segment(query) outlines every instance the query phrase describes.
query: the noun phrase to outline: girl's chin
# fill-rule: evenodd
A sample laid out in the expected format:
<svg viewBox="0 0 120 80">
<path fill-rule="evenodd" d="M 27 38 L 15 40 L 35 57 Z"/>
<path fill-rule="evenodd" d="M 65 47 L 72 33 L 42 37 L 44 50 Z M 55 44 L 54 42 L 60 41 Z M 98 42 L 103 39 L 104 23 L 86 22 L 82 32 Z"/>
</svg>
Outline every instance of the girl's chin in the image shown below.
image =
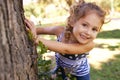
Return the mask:
<svg viewBox="0 0 120 80">
<path fill-rule="evenodd" d="M 78 42 L 82 44 L 87 44 L 89 42 L 83 41 Z"/>
<path fill-rule="evenodd" d="M 81 40 L 83 39 L 79 40 L 79 43 L 84 44 L 86 44 L 90 42 L 90 40 Z"/>
<path fill-rule="evenodd" d="M 82 39 L 80 38 L 78 39 L 79 43 L 84 44 L 86 44 L 90 42 L 92 40 L 88 39 Z"/>
</svg>

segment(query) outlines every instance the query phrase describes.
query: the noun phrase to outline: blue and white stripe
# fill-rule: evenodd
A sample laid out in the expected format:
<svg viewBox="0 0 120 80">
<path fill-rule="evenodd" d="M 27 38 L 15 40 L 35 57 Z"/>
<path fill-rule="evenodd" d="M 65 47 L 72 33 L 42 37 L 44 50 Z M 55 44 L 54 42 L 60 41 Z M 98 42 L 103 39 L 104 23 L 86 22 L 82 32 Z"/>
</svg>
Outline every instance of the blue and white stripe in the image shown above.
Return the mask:
<svg viewBox="0 0 120 80">
<path fill-rule="evenodd" d="M 90 70 L 90 67 L 88 61 L 86 57 L 87 53 L 85 53 L 82 55 L 78 54 L 72 55 L 67 54 L 63 55 L 59 53 L 56 53 L 55 55 L 56 59 L 56 63 L 58 68 L 61 67 L 66 70 L 69 72 L 67 73 L 69 73 L 76 76 L 83 76 L 88 74 Z M 57 42 L 58 41 L 61 41 L 63 34 L 61 34 L 58 38 Z"/>
<path fill-rule="evenodd" d="M 55 54 L 56 57 L 56 61 L 58 68 L 59 66 L 65 69 L 68 69 L 69 73 L 76 76 L 83 76 L 89 73 L 90 69 L 90 66 L 89 66 L 87 58 L 85 57 L 78 60 L 71 60 L 65 57 L 58 53 Z"/>
</svg>

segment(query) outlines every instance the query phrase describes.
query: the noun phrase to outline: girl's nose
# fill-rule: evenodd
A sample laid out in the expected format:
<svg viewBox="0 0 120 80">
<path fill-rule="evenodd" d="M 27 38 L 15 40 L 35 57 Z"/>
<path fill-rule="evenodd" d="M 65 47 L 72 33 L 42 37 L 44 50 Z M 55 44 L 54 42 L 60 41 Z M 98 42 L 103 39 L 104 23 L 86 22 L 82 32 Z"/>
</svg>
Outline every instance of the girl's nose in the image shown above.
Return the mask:
<svg viewBox="0 0 120 80">
<path fill-rule="evenodd" d="M 89 35 L 91 35 L 91 30 L 89 29 L 85 32 Z"/>
</svg>

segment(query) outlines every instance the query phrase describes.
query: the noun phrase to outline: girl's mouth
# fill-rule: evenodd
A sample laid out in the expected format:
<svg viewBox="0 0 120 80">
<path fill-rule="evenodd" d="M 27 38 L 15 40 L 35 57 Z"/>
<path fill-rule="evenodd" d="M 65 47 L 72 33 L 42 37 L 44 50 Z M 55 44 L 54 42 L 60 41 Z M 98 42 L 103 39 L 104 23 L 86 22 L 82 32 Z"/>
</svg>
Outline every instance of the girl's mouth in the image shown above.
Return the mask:
<svg viewBox="0 0 120 80">
<path fill-rule="evenodd" d="M 80 34 L 80 37 L 85 40 L 88 39 L 90 39 L 90 36 L 86 36 L 85 34 Z"/>
</svg>

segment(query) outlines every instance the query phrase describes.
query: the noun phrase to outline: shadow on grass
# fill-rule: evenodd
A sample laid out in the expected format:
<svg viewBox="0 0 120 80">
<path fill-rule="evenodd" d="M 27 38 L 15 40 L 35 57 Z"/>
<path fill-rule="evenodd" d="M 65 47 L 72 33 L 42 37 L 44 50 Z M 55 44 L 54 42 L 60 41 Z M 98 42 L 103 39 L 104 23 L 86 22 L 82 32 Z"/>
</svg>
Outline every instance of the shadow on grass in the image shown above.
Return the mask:
<svg viewBox="0 0 120 80">
<path fill-rule="evenodd" d="M 97 38 L 109 39 L 112 38 L 116 39 L 120 39 L 120 29 L 114 29 L 116 30 L 107 31 L 103 31 L 98 34 Z"/>
<path fill-rule="evenodd" d="M 104 43 L 102 44 L 96 44 L 96 47 L 106 49 L 108 49 L 112 51 L 115 50 L 120 50 L 120 43 L 115 44 L 117 45 L 112 45 Z"/>
<path fill-rule="evenodd" d="M 120 80 L 120 51 L 119 54 L 114 56 L 115 58 L 116 59 L 111 59 L 106 63 L 107 62 L 102 62 L 102 64 L 101 69 L 95 69 L 95 68 L 91 66 L 91 80 Z M 103 31 L 98 34 L 97 38 L 103 39 L 107 40 L 105 39 L 118 39 L 119 41 L 120 37 L 120 29 L 116 29 L 116 30 L 107 31 Z M 96 47 L 106 49 L 112 50 L 110 51 L 120 50 L 120 42 L 114 45 L 111 43 L 105 43 L 97 44 Z"/>
<path fill-rule="evenodd" d="M 120 80 L 120 53 L 119 55 L 115 55 L 115 59 L 112 59 L 110 60 L 106 63 L 102 63 L 101 69 L 99 70 L 97 70 L 91 66 L 91 80 Z"/>
<path fill-rule="evenodd" d="M 104 39 L 120 39 L 120 29 L 114 29 L 116 30 L 107 31 L 103 31 L 98 34 L 97 38 Z M 112 43 L 107 44 L 107 43 L 96 44 L 96 47 L 100 48 L 104 48 L 105 49 L 106 48 L 110 50 L 114 50 L 119 49 L 120 51 L 120 42 L 115 45 L 111 44 Z"/>
</svg>

